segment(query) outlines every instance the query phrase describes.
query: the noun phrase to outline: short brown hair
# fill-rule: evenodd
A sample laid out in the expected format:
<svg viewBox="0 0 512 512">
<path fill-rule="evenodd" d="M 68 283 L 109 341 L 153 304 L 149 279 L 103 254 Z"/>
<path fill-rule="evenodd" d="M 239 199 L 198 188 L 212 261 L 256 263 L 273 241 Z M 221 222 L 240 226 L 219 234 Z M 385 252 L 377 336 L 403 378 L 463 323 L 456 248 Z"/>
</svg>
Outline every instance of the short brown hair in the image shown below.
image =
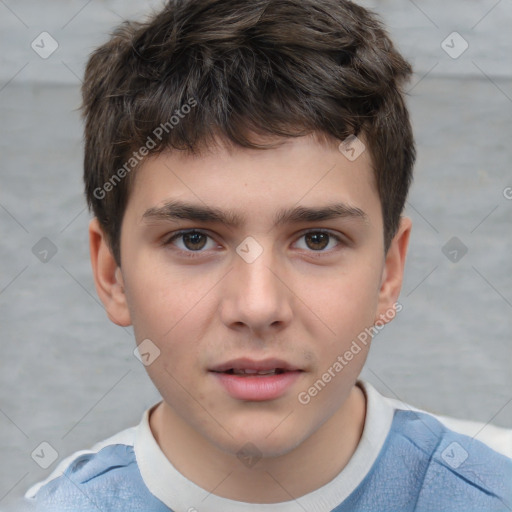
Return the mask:
<svg viewBox="0 0 512 512">
<path fill-rule="evenodd" d="M 123 22 L 114 32 L 110 40 L 94 51 L 88 61 L 82 90 L 85 127 L 84 175 L 87 201 L 104 230 L 116 260 L 120 264 L 120 231 L 134 171 L 146 156 L 174 148 L 195 153 L 220 137 L 242 147 L 266 149 L 254 141 L 254 134 L 279 137 L 294 137 L 315 133 L 342 141 L 351 135 L 362 135 L 369 147 L 383 215 L 385 252 L 397 230 L 412 178 L 416 150 L 402 88 L 412 73 L 410 65 L 396 50 L 376 15 L 348 0 L 172 0 L 145 22 Z"/>
</svg>

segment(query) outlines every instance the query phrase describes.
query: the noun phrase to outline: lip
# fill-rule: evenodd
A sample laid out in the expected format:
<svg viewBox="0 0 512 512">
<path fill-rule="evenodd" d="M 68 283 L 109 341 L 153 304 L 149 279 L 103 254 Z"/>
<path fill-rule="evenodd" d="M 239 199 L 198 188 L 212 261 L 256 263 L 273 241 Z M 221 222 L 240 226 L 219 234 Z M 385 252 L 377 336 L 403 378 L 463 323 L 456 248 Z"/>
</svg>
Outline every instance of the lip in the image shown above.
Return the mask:
<svg viewBox="0 0 512 512">
<path fill-rule="evenodd" d="M 243 376 L 215 371 L 210 371 L 211 375 L 215 378 L 229 395 L 235 399 L 249 401 L 263 401 L 274 400 L 284 395 L 294 384 L 300 377 L 303 372 L 300 370 L 290 370 L 283 373 L 265 376 Z M 263 370 L 270 368 L 261 368 Z"/>
<path fill-rule="evenodd" d="M 300 371 L 300 368 L 278 358 L 270 358 L 258 361 L 248 358 L 237 358 L 239 359 L 234 359 L 210 368 L 210 372 L 224 372 L 232 369 L 236 369 L 240 370 L 247 369 L 258 371 L 264 371 L 278 368 L 290 372 Z"/>
</svg>

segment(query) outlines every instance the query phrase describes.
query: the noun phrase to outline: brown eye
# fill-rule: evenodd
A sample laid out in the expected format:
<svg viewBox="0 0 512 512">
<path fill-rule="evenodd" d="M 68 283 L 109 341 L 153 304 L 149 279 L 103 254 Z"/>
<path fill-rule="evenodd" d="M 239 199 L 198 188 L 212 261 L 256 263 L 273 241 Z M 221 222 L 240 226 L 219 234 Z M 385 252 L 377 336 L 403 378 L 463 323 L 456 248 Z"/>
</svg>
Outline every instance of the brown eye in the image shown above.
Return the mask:
<svg viewBox="0 0 512 512">
<path fill-rule="evenodd" d="M 184 253 L 194 253 L 192 252 L 200 253 L 204 252 L 215 247 L 215 241 L 208 235 L 200 231 L 191 230 L 193 231 L 184 231 L 176 233 L 163 244 L 166 245 L 172 245 Z"/>
<path fill-rule="evenodd" d="M 316 233 L 309 233 L 305 235 L 306 243 L 309 248 L 313 250 L 322 250 L 326 248 L 328 244 L 330 239 L 330 235 L 322 232 Z"/>
<path fill-rule="evenodd" d="M 185 247 L 190 250 L 195 251 L 203 249 L 206 244 L 207 240 L 207 236 L 201 233 L 193 232 L 194 233 L 189 233 L 181 235 L 184 243 Z"/>
<path fill-rule="evenodd" d="M 337 248 L 337 246 L 343 245 L 343 241 L 340 237 L 333 233 L 325 231 L 310 231 L 302 234 L 295 244 L 296 247 L 305 250 L 322 253 L 328 253 Z"/>
</svg>

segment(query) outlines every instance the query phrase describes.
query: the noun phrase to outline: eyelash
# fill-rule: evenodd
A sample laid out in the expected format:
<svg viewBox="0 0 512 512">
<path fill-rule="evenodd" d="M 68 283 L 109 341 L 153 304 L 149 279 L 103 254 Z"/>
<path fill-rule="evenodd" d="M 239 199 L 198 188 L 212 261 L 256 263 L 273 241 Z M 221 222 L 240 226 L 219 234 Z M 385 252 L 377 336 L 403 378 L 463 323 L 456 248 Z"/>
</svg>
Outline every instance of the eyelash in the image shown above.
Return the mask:
<svg viewBox="0 0 512 512">
<path fill-rule="evenodd" d="M 214 239 L 207 233 L 198 229 L 190 229 L 176 232 L 169 238 L 164 241 L 162 245 L 167 246 L 172 245 L 172 242 L 188 234 L 200 234 L 212 239 Z M 313 229 L 302 233 L 299 237 L 299 239 L 311 233 L 318 234 L 325 234 L 332 238 L 341 245 L 346 245 L 346 242 L 339 236 L 327 230 L 319 229 Z M 205 251 L 200 250 L 198 251 L 184 250 L 176 248 L 186 257 L 193 258 L 200 257 Z M 336 249 L 331 249 L 327 251 L 317 251 L 309 250 L 314 257 L 318 257 L 330 253 Z"/>
</svg>

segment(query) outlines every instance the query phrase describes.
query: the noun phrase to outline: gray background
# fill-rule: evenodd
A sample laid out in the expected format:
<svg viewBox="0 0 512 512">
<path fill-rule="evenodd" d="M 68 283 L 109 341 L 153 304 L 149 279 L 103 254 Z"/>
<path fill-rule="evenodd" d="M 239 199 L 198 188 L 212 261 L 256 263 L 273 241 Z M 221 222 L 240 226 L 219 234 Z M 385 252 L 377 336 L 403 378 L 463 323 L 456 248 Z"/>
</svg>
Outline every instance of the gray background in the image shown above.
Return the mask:
<svg viewBox="0 0 512 512">
<path fill-rule="evenodd" d="M 112 0 L 70 1 L 0 0 L 0 231 L 1 235 L 0 300 L 1 333 L 0 382 L 0 509 L 9 510 L 29 485 L 45 477 L 55 466 L 42 470 L 31 458 L 32 451 L 44 440 L 57 450 L 59 459 L 138 422 L 143 411 L 159 399 L 141 364 L 133 356 L 134 343 L 131 331 L 110 324 L 95 294 L 88 257 L 87 226 L 89 218 L 82 195 L 81 172 L 82 157 L 79 84 L 87 56 L 123 18 L 135 17 L 161 3 Z M 512 81 L 512 0 L 454 1 L 375 0 L 361 3 L 380 12 L 400 48 L 417 70 L 409 89 L 409 99 L 419 152 L 416 174 L 406 210 L 414 223 L 402 297 L 403 311 L 375 339 L 364 376 L 384 393 L 438 413 L 512 427 L 512 374 L 510 370 L 512 321 L 512 200 L 505 199 L 504 190 L 512 185 L 511 157 Z M 42 59 L 31 49 L 31 43 L 42 31 L 48 31 L 60 46 L 48 59 Z M 441 42 L 455 30 L 470 44 L 468 50 L 455 60 L 441 48 Z M 58 251 L 46 264 L 37 259 L 31 249 L 43 237 L 49 237 Z M 466 255 L 454 264 L 441 250 L 454 235 L 469 249 Z"/>
</svg>

